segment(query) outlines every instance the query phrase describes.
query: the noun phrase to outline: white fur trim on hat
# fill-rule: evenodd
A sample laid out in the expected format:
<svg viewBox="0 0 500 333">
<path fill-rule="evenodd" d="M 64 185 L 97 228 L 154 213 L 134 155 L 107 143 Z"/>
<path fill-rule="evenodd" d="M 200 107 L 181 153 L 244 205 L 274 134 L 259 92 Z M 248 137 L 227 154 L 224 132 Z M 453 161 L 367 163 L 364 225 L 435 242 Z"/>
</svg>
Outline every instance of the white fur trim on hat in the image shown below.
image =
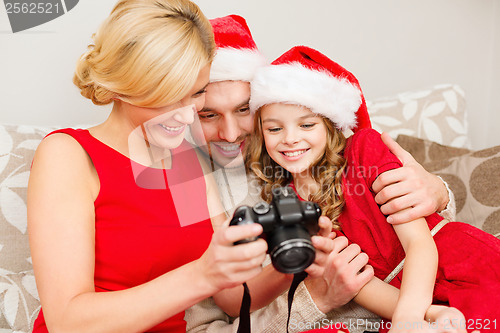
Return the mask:
<svg viewBox="0 0 500 333">
<path fill-rule="evenodd" d="M 362 102 L 361 92 L 357 87 L 344 78 L 334 77 L 325 72 L 321 72 L 307 68 L 298 62 L 294 62 L 286 64 L 266 66 L 259 70 L 251 84 L 251 92 L 250 107 L 253 112 L 267 104 L 278 103 L 295 104 L 307 107 L 313 112 L 328 117 L 340 130 L 353 129 L 356 125 L 356 113 Z"/>
<path fill-rule="evenodd" d="M 262 53 L 255 49 L 220 48 L 217 51 L 211 66 L 210 77 L 210 82 L 225 81 L 233 80 L 234 81 L 244 81 L 251 82 L 258 68 L 260 68 L 268 64 Z"/>
</svg>

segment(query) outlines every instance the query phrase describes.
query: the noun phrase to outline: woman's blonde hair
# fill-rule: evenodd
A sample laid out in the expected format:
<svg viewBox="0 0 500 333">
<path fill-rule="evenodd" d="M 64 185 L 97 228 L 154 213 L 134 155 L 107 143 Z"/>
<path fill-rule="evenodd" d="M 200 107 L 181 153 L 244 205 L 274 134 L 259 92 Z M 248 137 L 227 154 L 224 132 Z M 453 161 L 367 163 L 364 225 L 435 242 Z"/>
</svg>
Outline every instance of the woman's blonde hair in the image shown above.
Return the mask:
<svg viewBox="0 0 500 333">
<path fill-rule="evenodd" d="M 322 117 L 327 130 L 327 142 L 324 153 L 319 159 L 310 169 L 311 175 L 320 185 L 320 191 L 305 199 L 318 203 L 322 210 L 323 214 L 329 217 L 333 223 L 335 229 L 341 229 L 337 219 L 341 213 L 345 202 L 343 194 L 341 181 L 346 165 L 346 161 L 343 155 L 346 139 L 342 132 L 327 118 Z M 262 107 L 256 111 L 254 121 L 254 132 L 245 149 L 246 161 L 247 168 L 253 172 L 259 180 L 262 186 L 261 195 L 264 200 L 270 202 L 272 198 L 273 189 L 289 184 L 292 180 L 292 175 L 273 160 L 269 155 L 265 146 L 261 121 L 261 113 Z"/>
<path fill-rule="evenodd" d="M 185 0 L 121 0 L 115 6 L 110 15 L 93 36 L 94 43 L 88 46 L 88 51 L 79 59 L 73 81 L 80 89 L 83 96 L 92 100 L 94 104 L 101 105 L 107 104 L 116 98 L 137 106 L 150 107 L 159 107 L 177 102 L 187 94 L 196 81 L 200 70 L 212 61 L 215 49 L 214 37 L 210 23 L 195 3 Z"/>
</svg>

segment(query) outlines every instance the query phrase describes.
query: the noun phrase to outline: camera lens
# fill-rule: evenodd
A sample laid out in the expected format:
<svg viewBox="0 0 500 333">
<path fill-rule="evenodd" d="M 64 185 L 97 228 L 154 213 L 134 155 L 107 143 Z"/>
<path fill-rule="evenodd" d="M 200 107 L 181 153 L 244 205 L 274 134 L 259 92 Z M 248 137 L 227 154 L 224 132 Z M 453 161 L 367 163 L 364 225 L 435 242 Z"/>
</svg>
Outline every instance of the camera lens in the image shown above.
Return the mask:
<svg viewBox="0 0 500 333">
<path fill-rule="evenodd" d="M 303 227 L 299 225 L 293 225 L 277 229 L 268 239 L 268 243 L 272 262 L 275 268 L 282 273 L 293 274 L 301 272 L 312 264 L 315 258 L 315 250 L 310 240 L 309 232 Z"/>
<path fill-rule="evenodd" d="M 283 246 L 276 251 L 273 256 L 273 262 L 277 270 L 284 273 L 293 274 L 301 272 L 308 267 L 314 262 L 315 254 L 315 250 L 312 244 L 299 240 L 292 240 L 293 243 L 290 243 Z"/>
</svg>

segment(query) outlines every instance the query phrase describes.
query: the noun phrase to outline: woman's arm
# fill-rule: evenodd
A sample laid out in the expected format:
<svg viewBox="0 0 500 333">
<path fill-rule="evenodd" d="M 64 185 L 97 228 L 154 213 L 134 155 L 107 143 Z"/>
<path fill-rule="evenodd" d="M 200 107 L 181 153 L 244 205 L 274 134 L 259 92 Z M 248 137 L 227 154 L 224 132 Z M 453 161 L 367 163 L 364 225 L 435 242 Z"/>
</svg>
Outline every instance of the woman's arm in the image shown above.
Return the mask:
<svg viewBox="0 0 500 333">
<path fill-rule="evenodd" d="M 255 276 L 261 270 L 260 263 L 264 258 L 266 249 L 265 245 L 257 242 L 245 244 L 240 249 L 231 244 L 240 239 L 257 235 L 263 231 L 259 226 L 245 226 L 222 229 L 214 234 L 209 248 L 199 260 L 192 262 L 142 285 L 122 291 L 96 293 L 94 285 L 95 244 L 94 208 L 93 204 L 99 189 L 99 182 L 91 161 L 85 151 L 74 139 L 64 134 L 54 134 L 42 141 L 36 153 L 31 172 L 28 190 L 28 217 L 30 244 L 37 285 L 47 325 L 51 332 L 131 332 L 144 331 L 205 298 L 227 287 L 232 287 Z"/>
</svg>

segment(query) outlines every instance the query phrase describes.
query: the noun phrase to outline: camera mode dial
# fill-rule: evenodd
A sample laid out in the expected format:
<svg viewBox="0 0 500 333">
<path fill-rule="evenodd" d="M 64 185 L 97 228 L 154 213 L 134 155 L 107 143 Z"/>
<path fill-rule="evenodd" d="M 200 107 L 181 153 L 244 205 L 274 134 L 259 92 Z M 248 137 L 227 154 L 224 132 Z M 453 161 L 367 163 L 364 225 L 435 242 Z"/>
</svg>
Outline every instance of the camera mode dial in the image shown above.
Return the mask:
<svg viewBox="0 0 500 333">
<path fill-rule="evenodd" d="M 262 201 L 258 203 L 253 207 L 253 210 L 255 213 L 260 215 L 268 213 L 270 211 L 270 207 L 268 203 L 264 201 Z"/>
</svg>

